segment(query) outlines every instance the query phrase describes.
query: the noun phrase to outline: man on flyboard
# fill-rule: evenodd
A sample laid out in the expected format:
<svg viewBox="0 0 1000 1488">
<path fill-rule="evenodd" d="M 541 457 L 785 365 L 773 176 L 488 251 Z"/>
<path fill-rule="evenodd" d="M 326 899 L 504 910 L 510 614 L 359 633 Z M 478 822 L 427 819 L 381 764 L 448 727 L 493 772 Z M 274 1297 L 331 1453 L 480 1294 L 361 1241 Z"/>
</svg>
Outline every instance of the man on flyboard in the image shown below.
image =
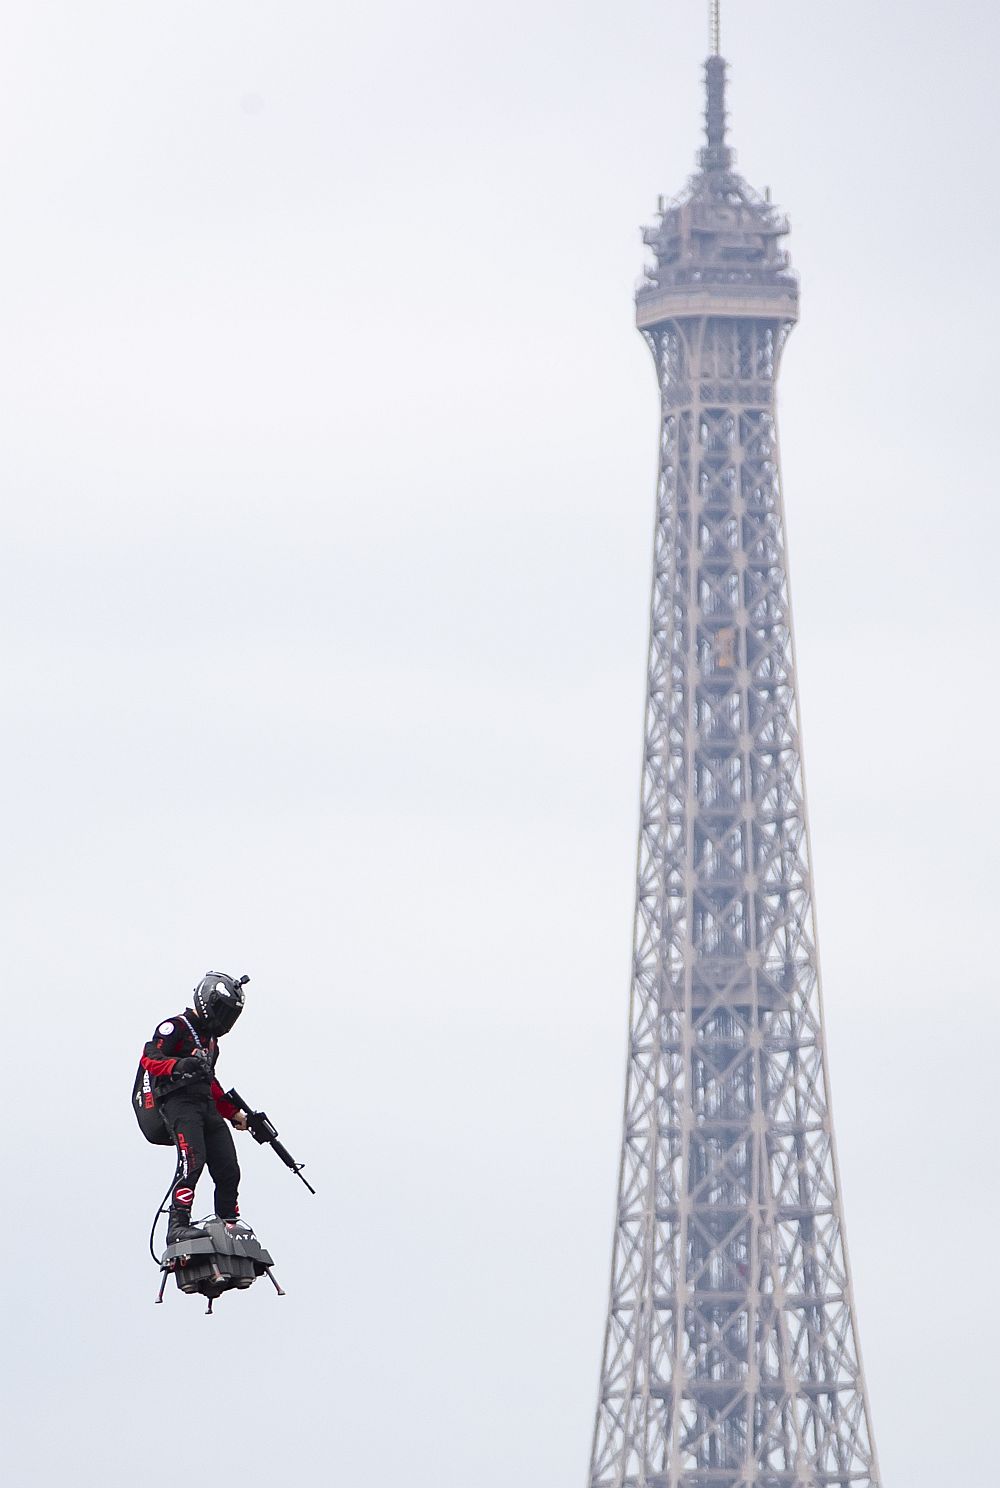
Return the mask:
<svg viewBox="0 0 1000 1488">
<path fill-rule="evenodd" d="M 248 1129 L 247 1115 L 227 1099 L 215 1075 L 219 1039 L 231 1030 L 245 1006 L 244 986 L 249 980 L 209 971 L 194 990 L 192 1006 L 160 1023 L 143 1050 L 134 1099 L 149 1119 L 157 1112 L 177 1150 L 177 1168 L 171 1197 L 167 1243 L 207 1238 L 206 1232 L 192 1224 L 191 1213 L 196 1185 L 206 1165 L 215 1184 L 215 1213 L 222 1220 L 233 1225 L 239 1220 L 238 1195 L 240 1172 L 233 1138 L 227 1122 L 240 1131 Z"/>
</svg>

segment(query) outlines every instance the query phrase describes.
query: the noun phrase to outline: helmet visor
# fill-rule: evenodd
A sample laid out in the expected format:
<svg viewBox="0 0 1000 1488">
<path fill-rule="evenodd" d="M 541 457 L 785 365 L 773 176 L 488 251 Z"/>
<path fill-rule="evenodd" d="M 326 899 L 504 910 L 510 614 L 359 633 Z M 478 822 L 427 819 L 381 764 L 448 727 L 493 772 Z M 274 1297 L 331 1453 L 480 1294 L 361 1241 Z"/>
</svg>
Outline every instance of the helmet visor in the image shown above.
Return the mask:
<svg viewBox="0 0 1000 1488">
<path fill-rule="evenodd" d="M 235 1024 L 243 1009 L 242 996 L 239 1002 L 230 1003 L 219 997 L 216 1001 L 211 1013 L 211 1022 L 214 1033 L 218 1036 L 228 1033 Z"/>
</svg>

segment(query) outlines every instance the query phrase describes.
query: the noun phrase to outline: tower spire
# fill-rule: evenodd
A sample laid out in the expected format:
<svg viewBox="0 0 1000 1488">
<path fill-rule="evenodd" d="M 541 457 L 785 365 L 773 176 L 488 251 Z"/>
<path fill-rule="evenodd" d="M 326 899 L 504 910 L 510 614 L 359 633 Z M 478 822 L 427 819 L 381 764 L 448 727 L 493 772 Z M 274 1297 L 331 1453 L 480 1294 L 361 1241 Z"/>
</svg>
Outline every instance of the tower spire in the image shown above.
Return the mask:
<svg viewBox="0 0 1000 1488">
<path fill-rule="evenodd" d="M 706 92 L 705 123 L 707 146 L 701 153 L 701 163 L 704 170 L 728 170 L 733 164 L 733 154 L 726 144 L 726 65 L 720 51 L 720 35 L 721 29 L 720 10 L 721 0 L 709 0 L 709 56 L 705 62 Z"/>
</svg>

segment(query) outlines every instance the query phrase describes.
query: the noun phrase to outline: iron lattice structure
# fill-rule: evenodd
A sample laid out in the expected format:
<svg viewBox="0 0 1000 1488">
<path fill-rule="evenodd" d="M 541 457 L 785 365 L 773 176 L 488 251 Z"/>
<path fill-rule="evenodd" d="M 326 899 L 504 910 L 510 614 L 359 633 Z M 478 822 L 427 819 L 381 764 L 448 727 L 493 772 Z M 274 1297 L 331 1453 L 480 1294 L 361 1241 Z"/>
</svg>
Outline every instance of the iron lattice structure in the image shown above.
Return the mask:
<svg viewBox="0 0 1000 1488">
<path fill-rule="evenodd" d="M 798 314 L 798 285 L 781 244 L 788 222 L 738 175 L 726 140 L 725 63 L 717 53 L 707 61 L 707 144 L 687 189 L 643 235 L 656 258 L 636 296 L 637 322 L 655 358 L 662 405 L 627 1087 L 609 1312 L 590 1478 L 591 1488 L 808 1488 L 880 1484 L 856 1334 L 828 1097 L 780 484 L 774 393 L 781 351 Z"/>
</svg>

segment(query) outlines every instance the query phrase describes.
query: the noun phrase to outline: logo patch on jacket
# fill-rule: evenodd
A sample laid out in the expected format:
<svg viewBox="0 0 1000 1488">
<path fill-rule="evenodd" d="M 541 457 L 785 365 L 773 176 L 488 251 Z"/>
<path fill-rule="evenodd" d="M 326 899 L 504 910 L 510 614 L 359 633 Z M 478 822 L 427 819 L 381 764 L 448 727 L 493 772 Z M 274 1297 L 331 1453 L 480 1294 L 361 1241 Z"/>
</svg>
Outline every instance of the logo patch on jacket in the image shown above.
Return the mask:
<svg viewBox="0 0 1000 1488">
<path fill-rule="evenodd" d="M 174 1025 L 171 1021 L 166 1021 L 159 1026 L 157 1031 L 160 1035 L 169 1036 L 174 1030 Z"/>
</svg>

